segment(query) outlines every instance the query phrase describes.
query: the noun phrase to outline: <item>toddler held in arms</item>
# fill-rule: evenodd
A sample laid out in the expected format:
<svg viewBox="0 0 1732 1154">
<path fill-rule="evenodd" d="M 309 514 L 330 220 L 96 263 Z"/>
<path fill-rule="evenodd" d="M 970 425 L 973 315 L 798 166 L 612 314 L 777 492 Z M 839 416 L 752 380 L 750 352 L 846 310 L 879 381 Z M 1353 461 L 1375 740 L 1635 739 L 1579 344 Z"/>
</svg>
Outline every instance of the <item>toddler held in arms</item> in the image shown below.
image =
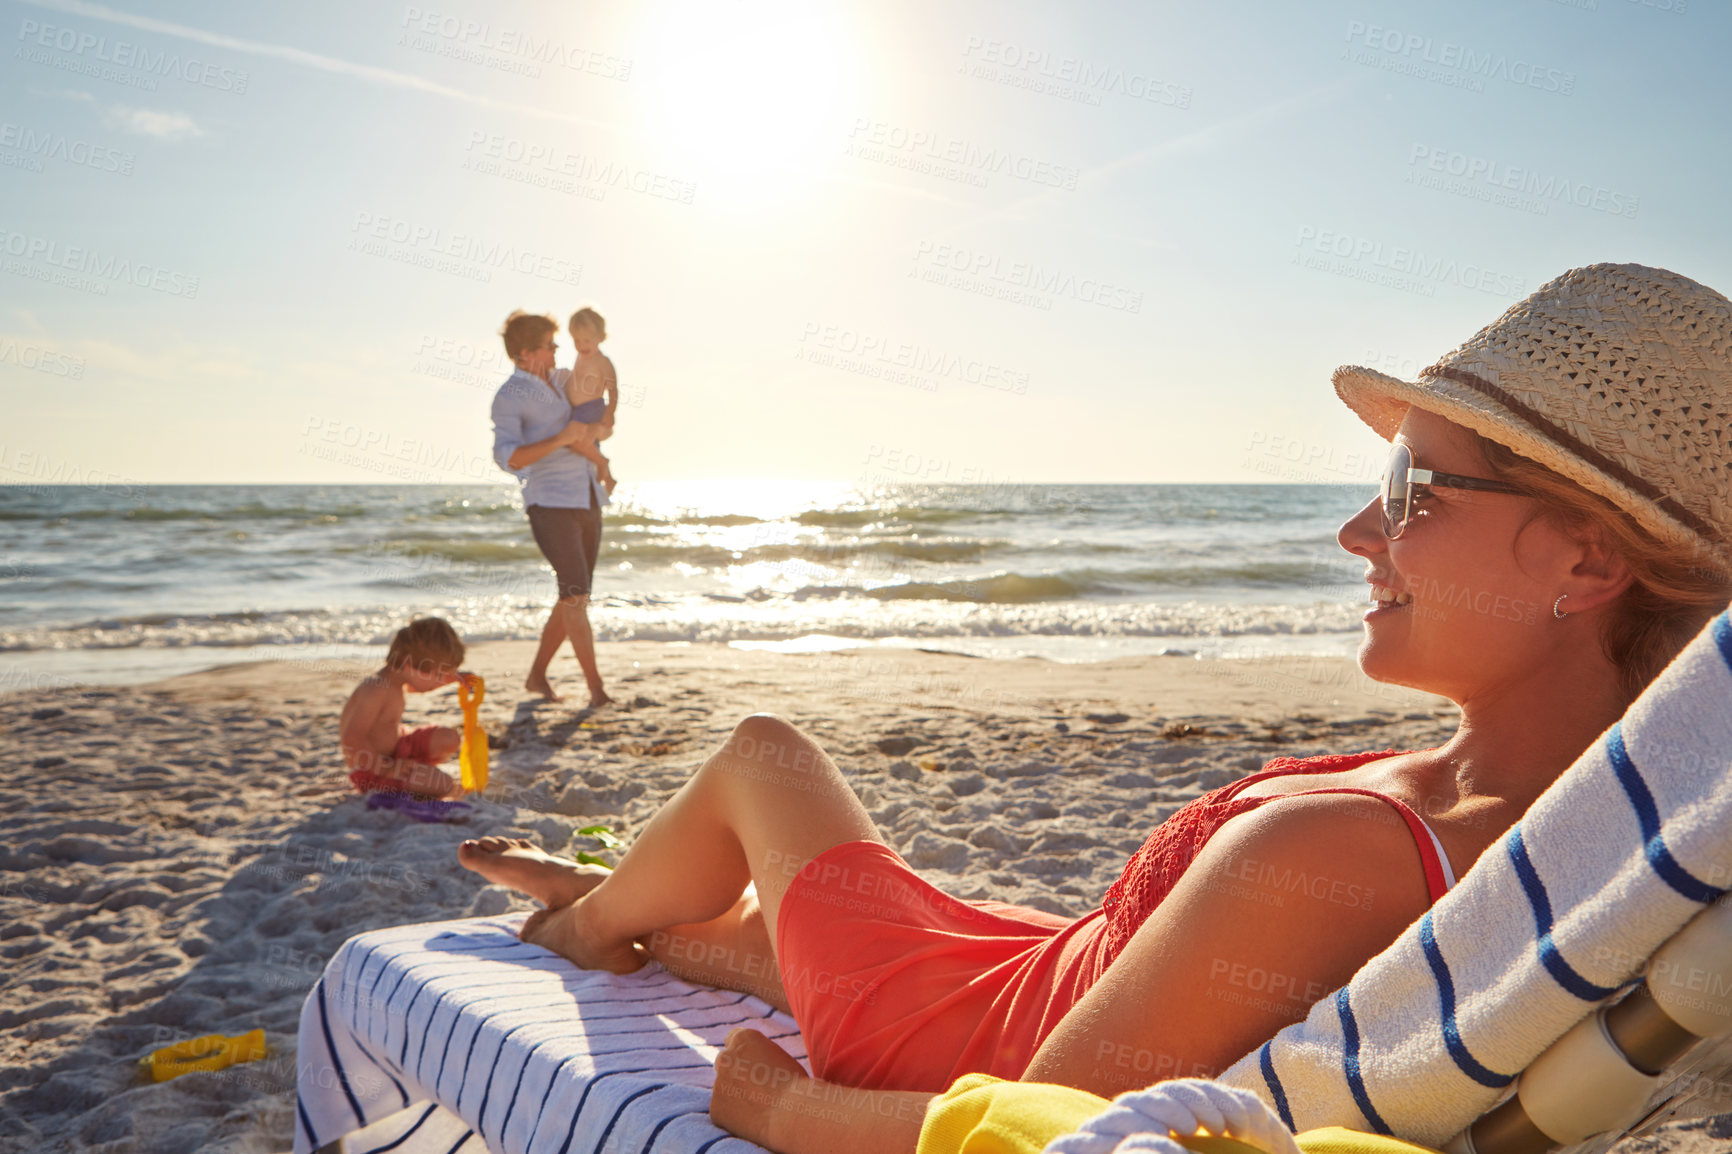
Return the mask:
<svg viewBox="0 0 1732 1154">
<path fill-rule="evenodd" d="M 587 437 L 571 446 L 571 450 L 595 462 L 600 482 L 611 496 L 616 484 L 608 459 L 599 451 L 599 442 L 611 436 L 618 402 L 617 376 L 612 361 L 598 349 L 607 336 L 604 318 L 592 308 L 584 307 L 575 312 L 567 324 L 577 355 L 573 369 L 564 373 L 556 369 L 551 384 L 563 388 L 568 401 L 573 407 L 572 420 L 586 426 Z"/>
<path fill-rule="evenodd" d="M 412 730 L 401 724 L 408 692 L 424 693 L 456 682 L 463 676 L 458 671 L 467 650 L 451 625 L 440 617 L 418 618 L 395 633 L 383 667 L 363 680 L 351 694 L 341 713 L 338 736 L 351 781 L 361 793 L 376 790 L 410 793 L 420 797 L 451 798 L 463 793 L 459 781 L 436 767 L 459 751 L 462 736 L 456 728 L 429 725 Z"/>
</svg>

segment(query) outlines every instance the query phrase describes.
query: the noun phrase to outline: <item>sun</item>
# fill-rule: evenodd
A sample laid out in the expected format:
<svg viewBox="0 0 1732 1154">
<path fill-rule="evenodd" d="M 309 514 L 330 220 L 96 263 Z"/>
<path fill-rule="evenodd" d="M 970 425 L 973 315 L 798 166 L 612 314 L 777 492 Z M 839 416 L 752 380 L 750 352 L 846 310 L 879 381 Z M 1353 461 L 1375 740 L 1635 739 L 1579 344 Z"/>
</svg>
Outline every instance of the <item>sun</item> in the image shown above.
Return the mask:
<svg viewBox="0 0 1732 1154">
<path fill-rule="evenodd" d="M 682 0 L 645 9 L 637 40 L 644 46 L 634 83 L 639 125 L 648 146 L 672 168 L 691 172 L 703 201 L 751 201 L 762 204 L 782 203 L 830 172 L 841 154 L 858 89 L 859 65 L 857 41 L 850 34 L 848 14 L 841 6 L 794 0 Z"/>
</svg>

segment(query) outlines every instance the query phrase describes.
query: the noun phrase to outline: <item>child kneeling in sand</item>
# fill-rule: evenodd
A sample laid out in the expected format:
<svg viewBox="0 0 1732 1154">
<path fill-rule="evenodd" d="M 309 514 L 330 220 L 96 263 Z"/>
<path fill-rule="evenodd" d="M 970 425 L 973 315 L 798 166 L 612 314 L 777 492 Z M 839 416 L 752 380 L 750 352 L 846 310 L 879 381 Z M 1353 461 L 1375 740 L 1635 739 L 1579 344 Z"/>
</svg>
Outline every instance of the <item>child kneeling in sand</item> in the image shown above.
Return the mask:
<svg viewBox="0 0 1732 1154">
<path fill-rule="evenodd" d="M 394 635 L 384 667 L 362 681 L 349 697 L 339 718 L 339 741 L 351 781 L 360 792 L 383 790 L 436 798 L 454 797 L 462 792 L 459 781 L 435 767 L 459 751 L 462 736 L 458 730 L 442 726 L 426 726 L 411 730 L 401 724 L 407 692 L 424 693 L 458 681 L 466 648 L 450 624 L 442 618 L 416 618 Z"/>
</svg>

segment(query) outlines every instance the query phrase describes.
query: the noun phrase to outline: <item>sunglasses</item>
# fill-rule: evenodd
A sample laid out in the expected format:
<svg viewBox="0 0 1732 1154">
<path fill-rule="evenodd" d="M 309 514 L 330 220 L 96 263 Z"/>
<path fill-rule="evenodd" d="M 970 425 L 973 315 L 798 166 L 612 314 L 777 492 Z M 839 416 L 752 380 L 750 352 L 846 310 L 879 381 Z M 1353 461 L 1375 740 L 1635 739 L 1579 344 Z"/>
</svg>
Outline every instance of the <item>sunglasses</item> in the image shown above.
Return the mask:
<svg viewBox="0 0 1732 1154">
<path fill-rule="evenodd" d="M 1416 501 L 1430 487 L 1464 489 L 1515 495 L 1527 495 L 1525 490 L 1502 481 L 1458 475 L 1413 467 L 1412 451 L 1403 443 L 1392 443 L 1389 457 L 1382 477 L 1380 490 L 1383 533 L 1387 539 L 1397 539 L 1402 535 L 1411 519 Z"/>
</svg>

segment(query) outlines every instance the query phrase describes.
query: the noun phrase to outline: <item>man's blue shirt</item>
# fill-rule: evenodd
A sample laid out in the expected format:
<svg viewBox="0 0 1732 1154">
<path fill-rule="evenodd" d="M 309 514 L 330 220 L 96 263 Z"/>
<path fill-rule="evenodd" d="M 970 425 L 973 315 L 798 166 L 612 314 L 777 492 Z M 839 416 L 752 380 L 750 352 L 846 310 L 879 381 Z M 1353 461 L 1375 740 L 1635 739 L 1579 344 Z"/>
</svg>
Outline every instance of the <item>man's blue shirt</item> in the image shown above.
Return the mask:
<svg viewBox="0 0 1732 1154">
<path fill-rule="evenodd" d="M 600 505 L 608 505 L 608 499 L 597 483 L 596 467 L 589 460 L 563 447 L 520 470 L 510 469 L 508 462 L 512 454 L 522 446 L 547 439 L 560 431 L 571 419 L 571 407 L 563 392 L 536 376 L 518 368 L 499 389 L 493 401 L 491 412 L 494 431 L 494 458 L 499 467 L 516 476 L 522 486 L 524 504 L 563 508 L 589 508 L 592 492 Z"/>
</svg>

